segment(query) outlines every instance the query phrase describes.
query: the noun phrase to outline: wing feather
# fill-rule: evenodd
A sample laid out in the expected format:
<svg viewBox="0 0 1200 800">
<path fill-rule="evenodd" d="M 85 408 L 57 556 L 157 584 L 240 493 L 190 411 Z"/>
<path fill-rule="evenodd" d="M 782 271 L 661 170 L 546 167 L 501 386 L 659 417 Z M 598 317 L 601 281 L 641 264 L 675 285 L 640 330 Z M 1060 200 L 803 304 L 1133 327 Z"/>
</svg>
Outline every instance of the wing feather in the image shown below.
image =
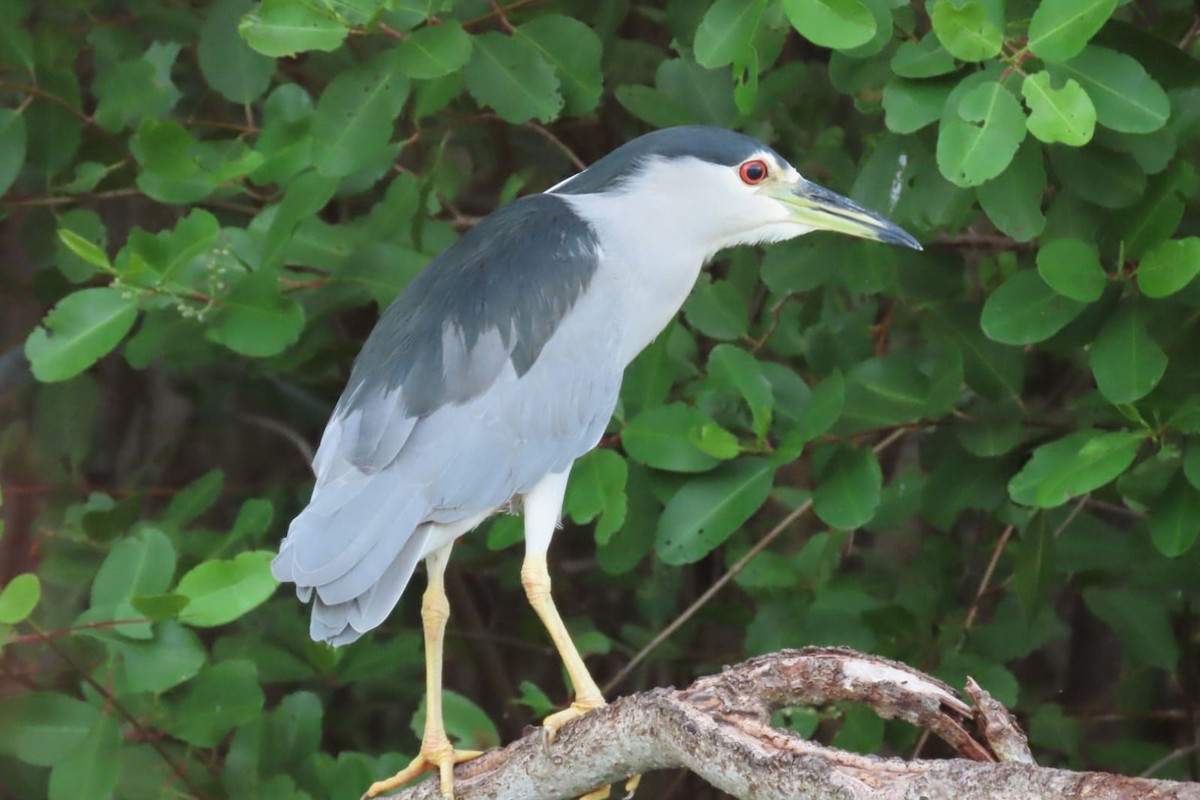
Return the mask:
<svg viewBox="0 0 1200 800">
<path fill-rule="evenodd" d="M 619 335 L 614 310 L 586 291 L 601 256 L 590 228 L 558 197 L 525 198 L 492 215 L 436 260 L 386 311 L 356 362 L 351 379 L 327 427 L 313 464 L 318 479 L 308 507 L 294 520 L 272 568 L 277 579 L 294 582 L 302 600 L 313 595 L 312 637 L 340 645 L 379 625 L 398 601 L 416 566 L 436 540 L 435 531 L 473 524 L 533 487 L 546 473 L 565 469 L 599 440 L 615 406 L 624 364 L 610 363 Z"/>
</svg>

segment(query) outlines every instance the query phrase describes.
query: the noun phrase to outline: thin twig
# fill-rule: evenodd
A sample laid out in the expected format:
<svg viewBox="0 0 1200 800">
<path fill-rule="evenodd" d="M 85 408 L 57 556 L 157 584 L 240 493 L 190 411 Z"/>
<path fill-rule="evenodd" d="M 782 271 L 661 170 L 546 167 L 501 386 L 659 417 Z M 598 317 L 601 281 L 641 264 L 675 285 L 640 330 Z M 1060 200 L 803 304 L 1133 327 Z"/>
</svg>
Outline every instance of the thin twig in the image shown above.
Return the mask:
<svg viewBox="0 0 1200 800">
<path fill-rule="evenodd" d="M 603 693 L 608 694 L 617 686 L 651 653 L 688 621 L 753 560 L 789 527 L 807 513 L 813 506 L 810 498 L 788 514 L 737 561 L 699 597 L 636 654 L 603 688 Z M 877 455 L 905 434 L 907 429 L 899 428 L 871 448 Z"/>
<path fill-rule="evenodd" d="M 19 198 L 3 201 L 4 205 L 33 207 L 42 206 L 53 206 L 73 204 L 89 200 L 98 200 L 137 196 L 143 194 L 138 188 L 129 188 L 115 189 L 89 194 L 62 196 L 46 196 Z"/>
<path fill-rule="evenodd" d="M 17 84 L 11 84 L 4 82 L 0 82 L 0 90 L 7 90 L 26 93 L 33 96 L 50 101 L 68 110 L 85 124 L 90 124 L 94 121 L 85 113 L 71 105 L 69 101 L 35 85 Z"/>
<path fill-rule="evenodd" d="M 102 630 L 130 624 L 147 624 L 153 621 L 146 618 L 132 618 L 80 624 L 61 629 L 50 631 L 45 631 L 13 637 L 6 640 L 5 644 L 21 644 L 44 643 L 50 640 L 67 636 L 82 630 Z"/>
<path fill-rule="evenodd" d="M 515 10 L 533 0 L 524 0 L 502 7 L 494 0 L 487 0 L 488 4 L 492 8 L 492 13 L 487 15 L 470 20 L 463 24 L 465 29 L 473 24 L 489 19 L 496 18 L 502 27 L 507 33 L 512 34 L 515 29 L 508 20 L 506 15 L 508 11 Z"/>
<path fill-rule="evenodd" d="M 987 590 L 1000 556 L 1015 530 L 1015 526 L 1010 524 L 1004 529 L 996 546 L 993 551 L 987 567 L 978 587 L 964 623 L 963 632 L 964 636 L 971 628 L 977 615 L 981 600 Z M 962 641 L 960 640 L 959 649 L 961 649 Z"/>
<path fill-rule="evenodd" d="M 45 639 L 44 643 L 51 649 L 87 683 L 105 698 L 106 702 L 136 730 L 141 740 L 147 742 L 185 786 L 194 800 L 202 800 L 205 796 L 193 782 L 182 764 L 174 760 L 154 735 L 144 726 L 140 720 L 86 670 L 75 662 L 73 658 L 52 639 Z M 210 763 L 208 768 L 214 779 L 219 779 L 220 775 Z"/>
<path fill-rule="evenodd" d="M 572 163 L 575 167 L 581 171 L 587 168 L 587 164 L 573 150 L 547 128 L 539 123 L 534 122 L 530 122 L 525 125 L 540 135 L 561 151 Z"/>
<path fill-rule="evenodd" d="M 1193 44 L 1200 33 L 1200 12 L 1194 16 L 1192 25 L 1181 39 L 1178 45 L 1179 49 L 1186 50 Z"/>
<path fill-rule="evenodd" d="M 1180 747 L 1164 756 L 1152 764 L 1145 770 L 1138 775 L 1138 777 L 1147 778 L 1158 772 L 1163 768 L 1172 762 L 1188 756 L 1194 753 L 1200 752 L 1200 743 L 1196 743 Z"/>
</svg>

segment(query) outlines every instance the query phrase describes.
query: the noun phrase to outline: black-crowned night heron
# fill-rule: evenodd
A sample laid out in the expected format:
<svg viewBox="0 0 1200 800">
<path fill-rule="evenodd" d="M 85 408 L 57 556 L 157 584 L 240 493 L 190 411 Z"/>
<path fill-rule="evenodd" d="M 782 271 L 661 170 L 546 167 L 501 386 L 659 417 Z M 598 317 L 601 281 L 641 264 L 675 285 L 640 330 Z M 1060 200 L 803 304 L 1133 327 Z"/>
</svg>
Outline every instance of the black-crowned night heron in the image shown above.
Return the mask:
<svg viewBox="0 0 1200 800">
<path fill-rule="evenodd" d="M 489 215 L 431 263 L 386 310 L 364 346 L 323 436 L 313 464 L 317 481 L 308 507 L 292 523 L 271 570 L 279 580 L 294 582 L 301 601 L 312 600 L 311 637 L 335 645 L 348 643 L 381 624 L 398 602 L 419 561 L 425 561 L 429 582 L 422 603 L 427 672 L 427 716 L 420 754 L 404 772 L 370 787 L 371 796 L 398 786 L 426 770 L 439 771 L 443 796 L 452 796 L 452 766 L 477 754 L 454 750 L 443 729 L 441 710 L 442 639 L 449 610 L 442 579 L 453 542 L 499 511 L 521 510 L 527 551 L 520 576 L 528 598 L 552 638 L 575 690 L 574 703 L 543 721 L 548 740 L 566 723 L 605 703 L 552 603 L 546 557 L 573 462 L 598 444 L 616 404 L 624 369 L 679 311 L 705 262 L 723 247 L 785 240 L 819 229 L 918 248 L 917 240 L 877 214 L 807 181 L 776 152 L 746 135 L 698 125 L 663 130 L 637 138 L 542 194 L 523 197 Z"/>
</svg>

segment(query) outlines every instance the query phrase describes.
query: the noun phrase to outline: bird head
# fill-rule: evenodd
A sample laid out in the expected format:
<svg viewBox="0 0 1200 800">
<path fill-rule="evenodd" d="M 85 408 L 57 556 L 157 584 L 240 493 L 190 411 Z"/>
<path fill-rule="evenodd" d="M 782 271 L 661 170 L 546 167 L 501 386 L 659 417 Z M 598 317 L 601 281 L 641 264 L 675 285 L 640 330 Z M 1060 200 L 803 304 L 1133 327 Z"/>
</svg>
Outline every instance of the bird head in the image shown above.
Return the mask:
<svg viewBox="0 0 1200 800">
<path fill-rule="evenodd" d="M 808 180 L 774 150 L 749 136 L 719 128 L 704 126 L 684 126 L 652 132 L 627 143 L 582 172 L 552 188 L 550 192 L 571 195 L 605 195 L 620 203 L 621 214 L 674 239 L 691 237 L 708 256 L 728 246 L 780 241 L 821 229 L 877 241 L 921 249 L 915 238 L 882 216 Z"/>
</svg>

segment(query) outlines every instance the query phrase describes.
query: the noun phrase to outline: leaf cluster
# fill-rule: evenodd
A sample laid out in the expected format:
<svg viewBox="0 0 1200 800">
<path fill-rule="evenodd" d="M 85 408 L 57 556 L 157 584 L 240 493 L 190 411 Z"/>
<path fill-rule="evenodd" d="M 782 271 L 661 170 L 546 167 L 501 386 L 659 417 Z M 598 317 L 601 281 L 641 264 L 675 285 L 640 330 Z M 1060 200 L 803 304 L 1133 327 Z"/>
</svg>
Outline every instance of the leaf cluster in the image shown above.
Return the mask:
<svg viewBox="0 0 1200 800">
<path fill-rule="evenodd" d="M 1200 218 L 1197 214 L 1200 68 L 1191 0 L 720 0 L 492 2 L 472 0 L 220 0 L 207 4 L 0 1 L 0 190 L 7 260 L 0 360 L 0 461 L 5 513 L 0 562 L 0 776 L 12 797 L 343 798 L 407 762 L 424 714 L 418 604 L 407 597 L 382 631 L 337 652 L 307 641 L 306 610 L 269 578 L 269 556 L 312 485 L 305 463 L 377 311 L 477 219 L 518 194 L 543 190 L 645 129 L 692 122 L 738 128 L 769 142 L 805 175 L 889 216 L 927 245 L 921 254 L 819 233 L 767 249 L 727 252 L 704 273 L 679 318 L 629 368 L 609 435 L 574 467 L 552 568 L 560 607 L 600 682 L 617 675 L 616 692 L 687 680 L 742 656 L 808 644 L 845 644 L 924 667 L 959 686 L 968 673 L 1024 717 L 1041 762 L 1197 780 L 1193 718 L 1200 713 L 1200 367 Z M 495 745 L 567 699 L 559 667 L 518 585 L 520 521 L 502 516 L 455 548 L 445 707 L 449 732 L 468 750 Z M 918 741 L 912 727 L 840 707 L 782 713 L 776 722 L 852 750 L 910 755 Z"/>
</svg>

